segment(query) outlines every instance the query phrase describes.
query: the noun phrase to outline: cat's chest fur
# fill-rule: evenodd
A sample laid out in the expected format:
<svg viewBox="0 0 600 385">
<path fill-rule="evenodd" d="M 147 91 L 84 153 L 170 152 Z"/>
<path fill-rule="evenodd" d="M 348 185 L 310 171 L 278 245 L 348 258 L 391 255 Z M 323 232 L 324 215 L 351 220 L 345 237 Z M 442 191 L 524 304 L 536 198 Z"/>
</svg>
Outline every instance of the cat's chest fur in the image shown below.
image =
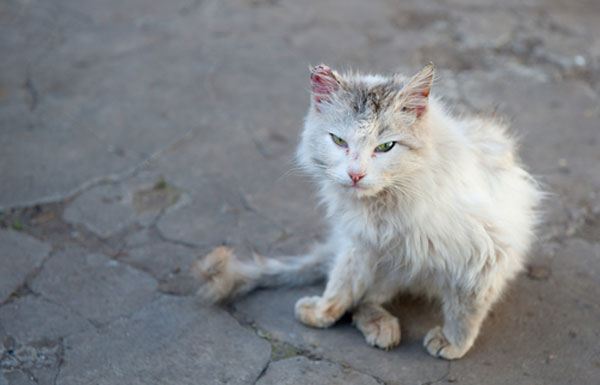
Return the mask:
<svg viewBox="0 0 600 385">
<path fill-rule="evenodd" d="M 396 202 L 390 197 L 383 196 L 365 201 L 354 200 L 347 203 L 346 208 L 338 221 L 335 221 L 335 225 L 341 227 L 354 238 L 359 240 L 373 250 L 379 250 L 392 247 L 396 247 L 401 244 L 405 239 L 406 234 L 412 231 L 413 226 L 406 216 L 409 213 L 403 212 Z"/>
<path fill-rule="evenodd" d="M 391 253 L 399 257 L 415 253 L 428 254 L 428 247 L 435 236 L 421 219 L 425 214 L 421 203 L 413 202 L 413 208 L 407 209 L 409 202 L 402 202 L 399 197 L 392 194 L 383 193 L 375 197 L 368 199 L 335 199 L 335 203 L 331 202 L 333 209 L 330 217 L 332 226 L 345 237 L 360 244 L 377 255 L 385 256 Z"/>
<path fill-rule="evenodd" d="M 459 275 L 469 269 L 468 265 L 473 264 L 473 256 L 488 252 L 493 243 L 493 239 L 486 228 L 464 208 L 458 199 L 453 204 L 433 206 L 424 199 L 413 199 L 395 194 L 383 194 L 367 199 L 346 199 L 342 195 L 329 201 L 330 206 L 329 215 L 333 231 L 341 241 L 360 245 L 372 260 L 372 265 L 387 266 L 395 269 L 395 274 L 405 276 L 406 280 L 412 281 L 425 276 L 432 278 L 437 275 L 443 280 L 451 279 L 455 272 Z M 448 269 L 452 265 L 457 269 Z"/>
</svg>

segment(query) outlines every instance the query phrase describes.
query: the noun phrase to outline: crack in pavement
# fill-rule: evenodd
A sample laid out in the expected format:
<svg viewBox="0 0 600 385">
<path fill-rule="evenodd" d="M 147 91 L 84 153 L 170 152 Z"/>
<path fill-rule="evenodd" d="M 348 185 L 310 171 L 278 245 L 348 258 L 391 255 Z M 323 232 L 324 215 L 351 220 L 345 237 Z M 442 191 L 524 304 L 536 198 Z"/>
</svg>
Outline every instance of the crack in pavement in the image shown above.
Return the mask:
<svg viewBox="0 0 600 385">
<path fill-rule="evenodd" d="M 194 131 L 194 127 L 182 135 L 176 138 L 157 150 L 147 157 L 136 164 L 121 172 L 108 174 L 88 179 L 78 186 L 63 194 L 58 194 L 12 206 L 4 207 L 0 206 L 0 212 L 15 210 L 44 204 L 57 203 L 76 198 L 79 195 L 93 188 L 101 185 L 121 182 L 126 179 L 137 175 L 143 168 L 148 166 L 157 159 L 165 152 L 176 146 L 187 139 Z"/>
<path fill-rule="evenodd" d="M 280 340 L 271 338 L 270 334 L 267 334 L 258 327 L 254 321 L 250 319 L 245 315 L 241 313 L 231 304 L 225 306 L 221 306 L 233 319 L 237 321 L 239 325 L 254 332 L 257 337 L 265 340 L 270 343 L 272 352 L 276 343 L 286 344 L 292 347 L 299 354 L 289 355 L 280 359 L 284 359 L 296 356 L 302 356 L 311 361 L 321 361 L 335 364 L 344 368 L 348 368 L 358 373 L 371 377 L 378 383 L 384 385 L 386 384 L 381 378 L 374 374 L 356 368 L 345 362 L 333 360 L 322 355 L 316 354 L 308 348 L 298 346 L 287 341 Z M 270 364 L 280 360 L 275 360 L 271 357 L 254 383 L 255 385 L 261 377 L 265 374 Z M 434 380 L 438 382 L 444 379 L 449 374 L 449 368 L 448 372 L 438 380 Z"/>
<path fill-rule="evenodd" d="M 265 375 L 270 365 L 271 361 L 272 360 L 268 360 L 257 377 L 254 381 L 253 384 L 256 385 L 261 378 Z"/>
<path fill-rule="evenodd" d="M 39 384 L 39 380 L 34 373 L 34 370 L 38 368 L 51 368 L 56 365 L 57 371 L 56 380 L 64 355 L 64 345 L 62 336 L 55 340 L 41 340 L 29 343 L 23 343 L 19 342 L 13 337 L 9 335 L 5 339 L 0 347 L 2 350 L 0 357 L 0 367 L 3 372 L 12 372 L 17 371 L 26 376 L 29 381 Z"/>
<path fill-rule="evenodd" d="M 33 111 L 36 109 L 38 102 L 39 95 L 37 90 L 33 82 L 32 77 L 30 73 L 28 73 L 25 80 L 24 85 L 24 87 L 28 93 L 30 98 L 29 107 L 29 111 Z"/>
<path fill-rule="evenodd" d="M 421 383 L 421 385 L 432 385 L 440 383 L 445 380 L 447 379 L 450 374 L 452 361 L 447 361 L 447 367 L 445 373 L 437 379 L 430 381 L 426 381 Z"/>
<path fill-rule="evenodd" d="M 53 384 L 56 385 L 58 382 L 59 377 L 61 373 L 64 362 L 64 346 L 63 349 L 61 351 L 58 364 L 57 372 L 53 381 Z"/>
</svg>

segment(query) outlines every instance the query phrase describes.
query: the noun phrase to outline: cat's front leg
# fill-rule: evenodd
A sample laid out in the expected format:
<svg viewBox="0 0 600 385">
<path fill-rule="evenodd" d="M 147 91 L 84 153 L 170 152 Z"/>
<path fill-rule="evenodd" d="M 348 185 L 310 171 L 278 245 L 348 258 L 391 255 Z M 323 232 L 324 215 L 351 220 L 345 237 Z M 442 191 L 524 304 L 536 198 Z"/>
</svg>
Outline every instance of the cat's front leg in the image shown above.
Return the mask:
<svg viewBox="0 0 600 385">
<path fill-rule="evenodd" d="M 427 334 L 424 340 L 424 345 L 430 354 L 435 357 L 443 358 L 448 360 L 459 359 L 471 348 L 478 334 L 482 323 L 490 307 L 497 297 L 497 291 L 489 288 L 484 296 L 478 295 L 474 293 L 470 295 L 451 293 L 446 294 L 443 299 L 444 326 L 431 329 Z"/>
<path fill-rule="evenodd" d="M 296 317 L 303 323 L 309 326 L 320 328 L 329 327 L 360 300 L 365 291 L 369 277 L 369 270 L 365 263 L 369 260 L 366 254 L 355 249 L 348 252 L 340 253 L 336 259 L 324 292 L 322 296 L 305 297 L 298 300 L 295 306 Z"/>
<path fill-rule="evenodd" d="M 368 303 L 360 303 L 353 311 L 353 321 L 356 326 L 363 334 L 366 340 L 370 345 L 378 347 L 385 350 L 388 350 L 396 346 L 400 343 L 401 335 L 399 320 L 380 305 L 375 303 Z"/>
</svg>

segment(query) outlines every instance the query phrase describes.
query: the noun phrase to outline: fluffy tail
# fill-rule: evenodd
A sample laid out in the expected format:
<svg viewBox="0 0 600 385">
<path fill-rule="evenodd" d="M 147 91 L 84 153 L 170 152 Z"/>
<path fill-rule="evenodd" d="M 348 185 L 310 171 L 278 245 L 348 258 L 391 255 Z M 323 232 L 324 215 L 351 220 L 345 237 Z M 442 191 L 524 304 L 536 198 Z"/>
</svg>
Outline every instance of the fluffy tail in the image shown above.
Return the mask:
<svg viewBox="0 0 600 385">
<path fill-rule="evenodd" d="M 247 293 L 258 287 L 293 286 L 310 284 L 325 278 L 332 255 L 327 250 L 325 246 L 318 247 L 310 253 L 304 256 L 275 258 L 265 258 L 254 254 L 254 260 L 244 261 L 237 258 L 231 249 L 224 245 L 215 249 L 195 264 L 192 273 L 196 278 L 205 282 L 198 292 L 198 296 L 211 303 L 222 302 Z"/>
</svg>

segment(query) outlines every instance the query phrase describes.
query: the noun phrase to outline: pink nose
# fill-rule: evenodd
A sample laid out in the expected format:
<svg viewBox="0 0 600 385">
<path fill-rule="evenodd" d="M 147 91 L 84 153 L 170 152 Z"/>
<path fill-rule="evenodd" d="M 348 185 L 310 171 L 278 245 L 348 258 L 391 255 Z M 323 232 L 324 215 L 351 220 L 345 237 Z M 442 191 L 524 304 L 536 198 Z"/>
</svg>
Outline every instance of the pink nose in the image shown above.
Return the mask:
<svg viewBox="0 0 600 385">
<path fill-rule="evenodd" d="M 363 178 L 366 174 L 364 173 L 360 173 L 350 172 L 349 170 L 348 174 L 350 178 L 353 182 L 355 184 Z"/>
</svg>

